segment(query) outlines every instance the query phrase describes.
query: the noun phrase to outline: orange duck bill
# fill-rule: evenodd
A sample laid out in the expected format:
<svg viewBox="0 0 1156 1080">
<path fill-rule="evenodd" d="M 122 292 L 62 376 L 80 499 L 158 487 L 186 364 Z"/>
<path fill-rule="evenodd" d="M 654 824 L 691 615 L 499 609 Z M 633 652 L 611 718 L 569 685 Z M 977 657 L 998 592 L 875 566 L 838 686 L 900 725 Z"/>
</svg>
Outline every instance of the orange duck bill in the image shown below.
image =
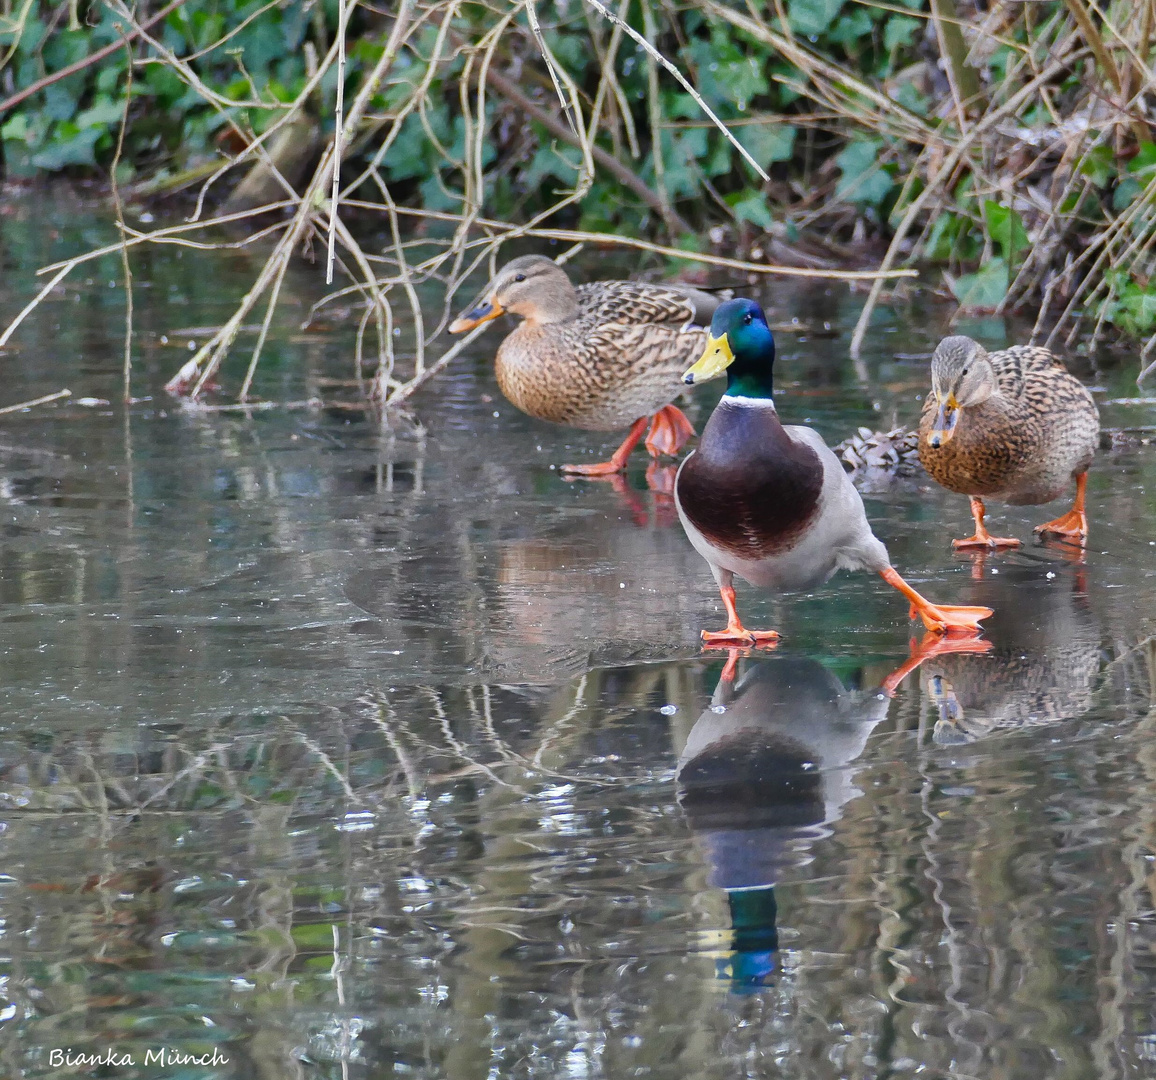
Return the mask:
<svg viewBox="0 0 1156 1080">
<path fill-rule="evenodd" d="M 482 324 L 504 314 L 504 309 L 494 299 L 482 299 L 472 308 L 462 314 L 452 322 L 448 328 L 449 334 L 457 334 L 469 331 Z"/>
</svg>

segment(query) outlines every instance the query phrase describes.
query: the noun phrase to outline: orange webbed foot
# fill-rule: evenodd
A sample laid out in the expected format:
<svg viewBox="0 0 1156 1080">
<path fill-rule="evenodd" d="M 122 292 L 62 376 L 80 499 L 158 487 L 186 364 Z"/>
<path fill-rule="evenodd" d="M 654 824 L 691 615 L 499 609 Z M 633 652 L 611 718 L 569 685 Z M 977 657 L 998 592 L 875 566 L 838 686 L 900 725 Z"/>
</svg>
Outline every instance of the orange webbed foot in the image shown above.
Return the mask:
<svg viewBox="0 0 1156 1080">
<path fill-rule="evenodd" d="M 971 606 L 937 605 L 928 603 L 925 607 L 915 609 L 914 613 L 920 617 L 929 631 L 939 634 L 979 633 L 982 629 L 980 621 L 991 617 L 994 613 L 993 609 L 983 606 Z"/>
<path fill-rule="evenodd" d="M 576 476 L 595 477 L 609 477 L 619 473 L 625 468 L 625 462 L 619 463 L 612 460 L 600 463 L 585 465 L 564 464 L 559 467 L 562 473 Z"/>
<path fill-rule="evenodd" d="M 677 471 L 674 465 L 660 463 L 656 459 L 648 465 L 645 475 L 648 489 L 661 496 L 672 497 L 674 493 L 674 487 Z"/>
<path fill-rule="evenodd" d="M 994 537 L 988 532 L 985 526 L 986 509 L 982 500 L 976 496 L 971 496 L 970 503 L 976 532 L 970 537 L 952 541 L 953 550 L 977 550 L 994 551 L 1022 547 L 1022 542 L 1015 538 Z"/>
<path fill-rule="evenodd" d="M 703 631 L 701 635 L 704 648 L 744 646 L 749 647 L 773 647 L 781 639 L 777 631 L 750 631 L 740 625 L 728 626 L 725 630 L 717 632 Z"/>
<path fill-rule="evenodd" d="M 1022 546 L 1022 541 L 1015 538 L 1006 538 L 992 536 L 985 531 L 982 535 L 978 534 L 968 538 L 952 540 L 952 546 L 954 550 L 974 550 L 979 549 L 992 551 L 1006 549 L 1014 549 Z"/>
<path fill-rule="evenodd" d="M 990 617 L 995 613 L 990 608 L 979 606 L 936 605 L 912 588 L 892 566 L 880 571 L 882 578 L 903 594 L 910 602 L 910 618 L 920 617 L 929 631 L 939 634 L 975 634 L 981 630 L 980 621 Z"/>
<path fill-rule="evenodd" d="M 622 471 L 625 467 L 630 454 L 641 437 L 647 423 L 647 417 L 642 417 L 634 422 L 626 437 L 608 461 L 587 465 L 576 465 L 566 464 L 559 466 L 562 473 L 578 476 L 595 477 L 605 477 Z"/>
<path fill-rule="evenodd" d="M 662 455 L 675 456 L 688 439 L 695 435 L 694 427 L 680 409 L 672 405 L 668 405 L 654 414 L 644 445 L 653 457 Z"/>
<path fill-rule="evenodd" d="M 1086 514 L 1081 510 L 1073 509 L 1060 517 L 1049 522 L 1036 526 L 1032 532 L 1043 537 L 1055 537 L 1085 546 L 1088 530 Z"/>
</svg>

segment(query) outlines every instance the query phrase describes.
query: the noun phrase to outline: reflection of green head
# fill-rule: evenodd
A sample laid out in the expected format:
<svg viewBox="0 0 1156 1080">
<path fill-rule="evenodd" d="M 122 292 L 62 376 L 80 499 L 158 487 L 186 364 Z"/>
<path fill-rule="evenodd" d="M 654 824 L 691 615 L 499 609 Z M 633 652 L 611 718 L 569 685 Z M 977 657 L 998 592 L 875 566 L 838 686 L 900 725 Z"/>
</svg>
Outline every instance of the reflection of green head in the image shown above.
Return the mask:
<svg viewBox="0 0 1156 1080">
<path fill-rule="evenodd" d="M 726 972 L 732 983 L 732 988 L 737 991 L 767 986 L 775 970 L 775 957 L 778 949 L 777 926 L 777 905 L 773 887 L 762 888 L 733 890 L 727 893 L 731 914 L 733 935 L 732 942 L 733 952 Z"/>
</svg>

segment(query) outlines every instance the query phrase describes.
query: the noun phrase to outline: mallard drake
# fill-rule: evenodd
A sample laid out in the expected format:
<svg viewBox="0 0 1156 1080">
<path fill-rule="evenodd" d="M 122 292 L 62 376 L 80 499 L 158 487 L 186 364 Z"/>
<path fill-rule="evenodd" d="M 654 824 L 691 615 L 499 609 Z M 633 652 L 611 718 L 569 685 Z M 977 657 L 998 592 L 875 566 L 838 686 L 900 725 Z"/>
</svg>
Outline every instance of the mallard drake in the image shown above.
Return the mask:
<svg viewBox="0 0 1156 1080">
<path fill-rule="evenodd" d="M 574 287 L 563 268 L 544 256 L 524 256 L 505 265 L 483 291 L 481 299 L 449 325 L 449 333 L 461 333 L 507 312 L 523 319 L 498 348 L 495 366 L 499 387 L 514 406 L 533 417 L 586 430 L 610 431 L 630 425 L 626 438 L 608 461 L 590 465 L 561 465 L 564 472 L 590 476 L 612 475 L 624 469 L 628 456 L 650 424 L 645 443 L 652 456 L 674 455 L 695 432 L 688 418 L 670 402 L 683 390 L 680 375 L 705 346 L 707 325 L 720 300 L 710 294 L 685 285 L 657 285 L 624 281 L 601 281 Z"/>
<path fill-rule="evenodd" d="M 1060 358 L 1043 347 L 1017 346 L 990 354 L 969 336 L 950 336 L 939 342 L 931 362 L 932 392 L 925 401 L 920 424 L 919 455 L 924 468 L 939 483 L 950 490 L 970 496 L 975 535 L 953 541 L 954 549 L 1020 547 L 1019 539 L 991 536 L 985 528 L 985 496 L 1014 505 L 1035 505 L 1055 500 L 1074 478 L 1077 492 L 1070 512 L 1034 528 L 1034 533 L 1061 537 L 1083 545 L 1088 534 L 1085 507 L 1086 476 L 1099 442 L 1099 413 L 1089 391 L 1066 370 Z"/>
<path fill-rule="evenodd" d="M 979 631 L 979 620 L 992 616 L 991 608 L 936 605 L 919 594 L 892 567 L 885 547 L 872 533 L 859 494 L 834 453 L 812 428 L 781 425 L 773 400 L 774 339 L 761 307 L 749 299 L 722 302 L 713 315 L 706 351 L 683 377 L 690 384 L 727 372 L 727 389 L 705 427 L 697 449 L 683 461 L 675 481 L 675 503 L 687 537 L 712 568 L 729 621 L 724 631 L 702 634 L 706 645 L 759 645 L 777 640 L 775 631 L 751 631 L 743 627 L 735 608 L 734 574 L 756 585 L 781 589 L 809 588 L 830 578 L 837 569 L 875 571 L 911 601 L 911 610 L 935 633 Z"/>
</svg>

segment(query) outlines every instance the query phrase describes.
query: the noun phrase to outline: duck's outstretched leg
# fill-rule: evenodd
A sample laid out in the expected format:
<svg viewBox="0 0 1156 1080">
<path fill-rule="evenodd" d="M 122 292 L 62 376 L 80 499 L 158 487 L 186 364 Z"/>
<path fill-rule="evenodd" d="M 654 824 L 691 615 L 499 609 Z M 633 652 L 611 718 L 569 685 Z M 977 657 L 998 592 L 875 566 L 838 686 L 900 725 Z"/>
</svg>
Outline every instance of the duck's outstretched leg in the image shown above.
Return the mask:
<svg viewBox="0 0 1156 1080">
<path fill-rule="evenodd" d="M 728 647 L 728 658 L 720 677 L 720 684 L 725 683 L 733 684 L 737 674 L 737 665 L 741 650 L 735 647 Z"/>
<path fill-rule="evenodd" d="M 751 631 L 742 626 L 737 612 L 733 584 L 733 574 L 729 571 L 719 571 L 719 585 L 720 593 L 728 618 L 727 627 L 720 632 L 702 631 L 702 642 L 705 647 L 734 646 L 765 646 L 772 645 L 779 640 L 780 636 L 776 631 Z"/>
<path fill-rule="evenodd" d="M 1076 496 L 1071 510 L 1055 520 L 1036 526 L 1033 531 L 1042 536 L 1055 536 L 1078 543 L 1081 547 L 1085 545 L 1088 530 L 1085 506 L 1087 472 L 1076 476 Z"/>
<path fill-rule="evenodd" d="M 974 637 L 945 636 L 928 632 L 918 646 L 913 638 L 911 642 L 909 659 L 892 673 L 882 682 L 881 688 L 889 697 L 893 695 L 904 678 L 920 667 L 922 663 L 935 657 L 955 653 L 985 653 L 993 648 L 992 642 Z"/>
<path fill-rule="evenodd" d="M 559 469 L 564 473 L 595 477 L 612 475 L 621 471 L 625 468 L 628 457 L 642 436 L 649 418 L 643 417 L 634 422 L 626 437 L 608 461 L 595 464 L 583 465 L 562 464 Z"/>
<path fill-rule="evenodd" d="M 988 533 L 984 524 L 985 508 L 982 499 L 972 495 L 970 499 L 972 513 L 975 524 L 975 533 L 971 538 L 952 540 L 952 547 L 956 550 L 963 550 L 977 548 L 996 550 L 1004 548 L 1017 548 L 1023 544 L 1019 539 L 995 537 Z"/>
<path fill-rule="evenodd" d="M 911 603 L 910 613 L 912 618 L 919 616 L 927 629 L 937 634 L 952 633 L 978 633 L 981 629 L 980 620 L 991 617 L 994 613 L 990 608 L 978 606 L 964 606 L 936 605 L 925 598 L 907 583 L 893 567 L 889 567 L 879 572 L 886 582 L 901 592 Z"/>
<path fill-rule="evenodd" d="M 694 427 L 680 409 L 673 405 L 667 405 L 654 414 L 644 445 L 654 458 L 664 454 L 670 456 L 675 456 L 687 440 L 695 435 Z"/>
</svg>

